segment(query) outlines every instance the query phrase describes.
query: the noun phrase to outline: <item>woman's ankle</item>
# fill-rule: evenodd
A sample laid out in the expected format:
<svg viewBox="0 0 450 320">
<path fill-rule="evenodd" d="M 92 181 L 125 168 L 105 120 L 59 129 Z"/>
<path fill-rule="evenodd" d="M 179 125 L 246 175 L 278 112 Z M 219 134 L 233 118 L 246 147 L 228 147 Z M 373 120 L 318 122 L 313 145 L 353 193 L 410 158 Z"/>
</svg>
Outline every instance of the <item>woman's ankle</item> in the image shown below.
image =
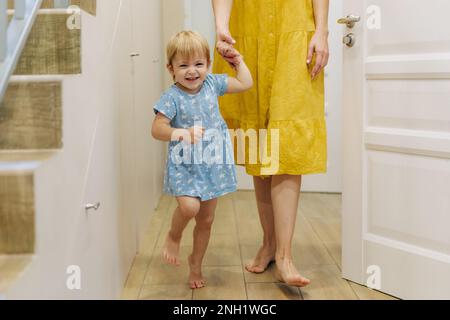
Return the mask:
<svg viewBox="0 0 450 320">
<path fill-rule="evenodd" d="M 277 263 L 280 263 L 293 262 L 293 259 L 291 255 L 283 252 L 284 253 L 278 253 L 278 251 L 275 255 L 275 259 Z"/>
<path fill-rule="evenodd" d="M 263 246 L 262 244 L 263 249 L 264 249 L 268 251 L 275 252 L 276 250 L 276 242 L 272 239 L 264 239 L 263 242 Z"/>
</svg>

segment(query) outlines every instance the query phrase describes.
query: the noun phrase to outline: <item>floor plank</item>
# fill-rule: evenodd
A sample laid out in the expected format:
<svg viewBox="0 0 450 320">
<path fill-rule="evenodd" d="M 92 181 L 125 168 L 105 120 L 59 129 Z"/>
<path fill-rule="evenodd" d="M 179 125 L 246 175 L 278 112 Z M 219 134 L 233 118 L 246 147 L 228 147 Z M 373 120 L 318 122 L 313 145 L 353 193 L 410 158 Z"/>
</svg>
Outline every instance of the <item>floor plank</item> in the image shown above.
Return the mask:
<svg viewBox="0 0 450 320">
<path fill-rule="evenodd" d="M 324 265 L 322 266 L 315 266 L 310 268 L 302 269 L 303 275 L 311 280 L 311 284 L 305 288 L 301 288 L 302 297 L 306 300 L 358 300 L 358 298 L 346 280 L 342 279 L 340 271 L 336 265 Z"/>
<path fill-rule="evenodd" d="M 300 293 L 298 288 L 293 287 L 280 283 L 247 283 L 247 288 L 248 296 L 249 300 L 302 300 L 302 297 Z"/>
<path fill-rule="evenodd" d="M 203 272 L 204 276 L 207 280 L 207 286 L 201 289 L 194 290 L 193 295 L 193 300 L 246 300 L 247 298 L 246 290 L 243 275 L 242 269 L 240 266 L 224 267 L 214 266 L 210 267 L 206 266 Z"/>
</svg>

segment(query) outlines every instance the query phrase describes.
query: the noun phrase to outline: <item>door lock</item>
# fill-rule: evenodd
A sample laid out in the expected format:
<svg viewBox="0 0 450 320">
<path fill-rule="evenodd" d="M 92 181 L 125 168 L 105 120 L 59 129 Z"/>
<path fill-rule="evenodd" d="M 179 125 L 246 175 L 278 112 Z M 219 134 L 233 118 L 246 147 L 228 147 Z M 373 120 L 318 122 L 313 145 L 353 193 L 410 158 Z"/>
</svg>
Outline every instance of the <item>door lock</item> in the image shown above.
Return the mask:
<svg viewBox="0 0 450 320">
<path fill-rule="evenodd" d="M 353 33 L 349 33 L 343 37 L 343 43 L 348 47 L 353 47 L 356 42 L 356 38 L 354 34 Z"/>
</svg>

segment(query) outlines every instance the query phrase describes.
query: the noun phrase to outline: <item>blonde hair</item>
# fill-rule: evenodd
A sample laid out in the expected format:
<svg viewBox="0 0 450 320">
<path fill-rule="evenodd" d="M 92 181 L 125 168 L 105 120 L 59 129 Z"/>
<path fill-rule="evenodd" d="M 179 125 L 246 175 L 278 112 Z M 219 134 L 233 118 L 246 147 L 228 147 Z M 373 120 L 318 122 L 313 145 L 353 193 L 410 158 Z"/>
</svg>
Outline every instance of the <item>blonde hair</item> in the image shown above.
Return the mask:
<svg viewBox="0 0 450 320">
<path fill-rule="evenodd" d="M 200 53 L 204 54 L 207 59 L 208 66 L 210 63 L 210 50 L 209 45 L 207 41 L 202 35 L 197 32 L 191 31 L 181 31 L 172 37 L 169 41 L 167 47 L 167 55 L 168 65 L 172 65 L 173 60 L 178 53 L 183 57 L 190 57 L 196 53 Z"/>
</svg>

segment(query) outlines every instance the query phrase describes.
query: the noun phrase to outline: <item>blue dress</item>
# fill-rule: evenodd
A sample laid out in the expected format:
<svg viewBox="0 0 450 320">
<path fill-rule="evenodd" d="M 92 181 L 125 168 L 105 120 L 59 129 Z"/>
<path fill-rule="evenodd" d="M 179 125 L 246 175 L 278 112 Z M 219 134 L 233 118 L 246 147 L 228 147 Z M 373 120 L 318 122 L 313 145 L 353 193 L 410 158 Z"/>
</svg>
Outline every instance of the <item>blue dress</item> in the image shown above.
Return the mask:
<svg viewBox="0 0 450 320">
<path fill-rule="evenodd" d="M 205 134 L 199 143 L 192 145 L 185 142 L 171 141 L 168 147 L 168 154 L 164 179 L 164 192 L 174 196 L 188 196 L 198 198 L 202 201 L 210 200 L 231 192 L 236 191 L 237 184 L 232 145 L 228 128 L 219 111 L 218 98 L 226 93 L 228 76 L 224 74 L 218 75 L 208 74 L 200 91 L 196 94 L 187 93 L 175 85 L 171 86 L 162 96 L 154 107 L 154 112 L 162 114 L 170 120 L 171 127 L 187 129 L 194 126 L 199 126 L 205 128 Z"/>
</svg>

